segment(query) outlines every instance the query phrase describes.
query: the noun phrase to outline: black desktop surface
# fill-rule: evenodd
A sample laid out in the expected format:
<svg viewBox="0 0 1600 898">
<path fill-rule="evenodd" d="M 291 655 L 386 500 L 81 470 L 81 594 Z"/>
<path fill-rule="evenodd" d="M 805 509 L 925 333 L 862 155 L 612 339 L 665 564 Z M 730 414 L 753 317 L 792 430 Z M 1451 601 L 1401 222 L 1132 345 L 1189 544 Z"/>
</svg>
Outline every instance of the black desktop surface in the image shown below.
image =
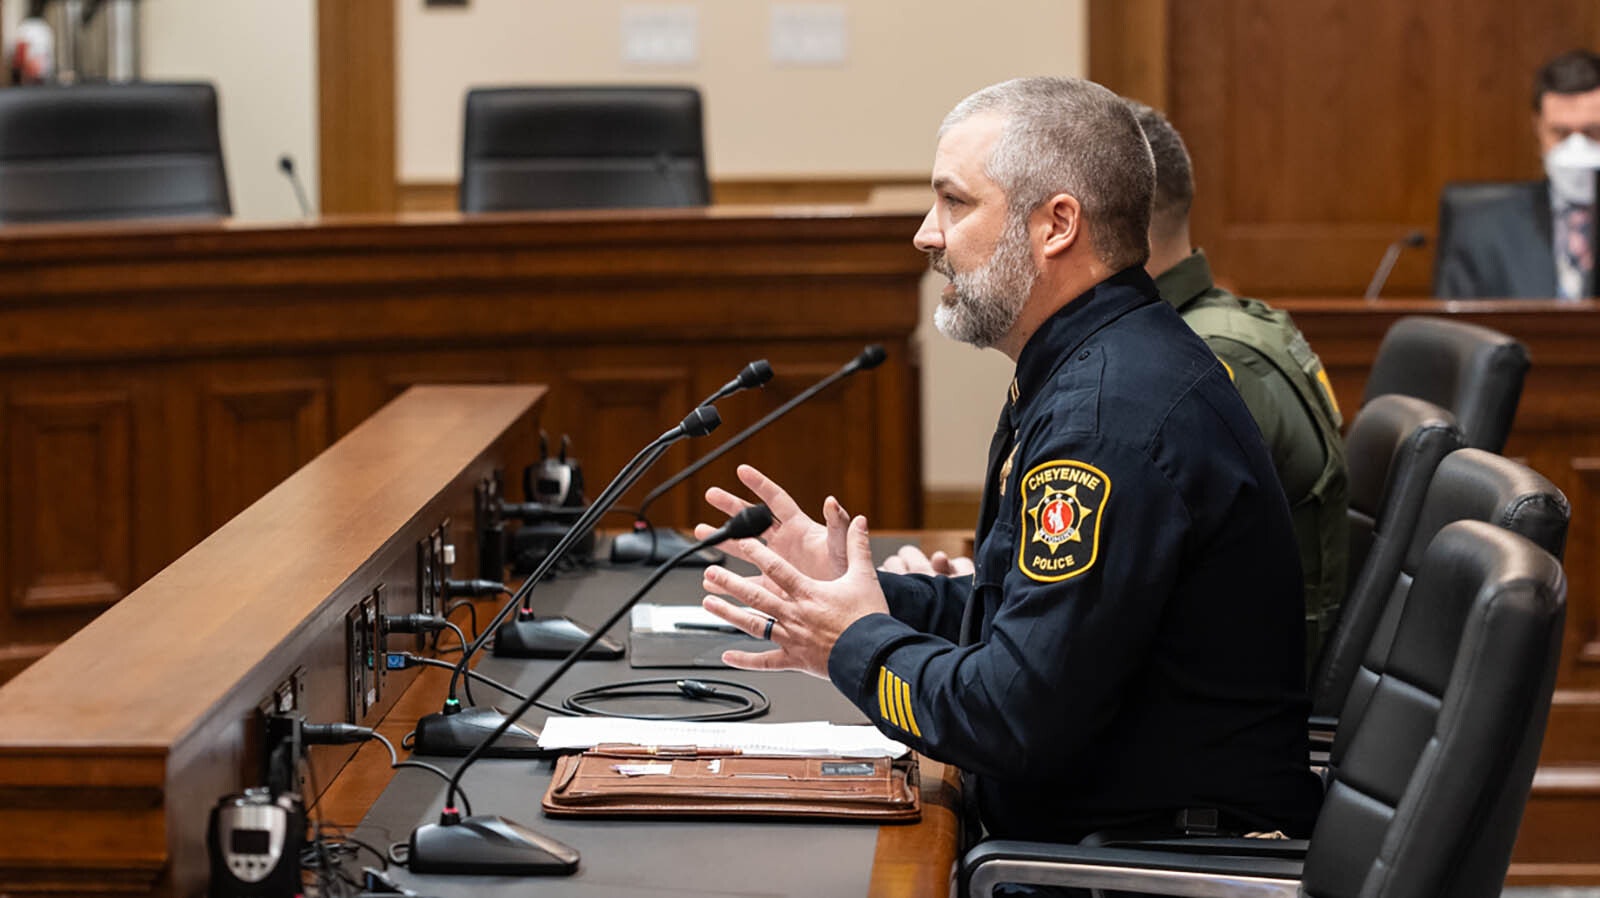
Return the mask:
<svg viewBox="0 0 1600 898">
<path fill-rule="evenodd" d="M 393 879 L 423 895 L 450 896 L 689 896 L 840 896 L 865 894 L 870 883 L 878 826 L 828 823 L 589 819 L 552 819 L 543 815 L 539 804 L 552 775 L 553 762 L 485 759 L 477 762 L 462 781 L 475 813 L 503 816 L 574 847 L 582 855 L 578 873 L 567 877 L 509 877 L 417 875 L 391 864 Z M 826 681 L 795 672 L 752 672 L 685 668 L 684 676 L 719 677 L 759 686 L 773 703 L 763 722 L 823 720 L 844 724 L 865 724 L 867 719 Z M 380 849 L 406 841 L 417 824 L 436 821 L 443 804 L 444 781 L 423 771 L 401 770 L 351 835 Z M 539 614 L 565 614 L 585 624 L 602 620 L 642 582 L 649 569 L 602 568 L 586 574 L 568 576 L 539 586 L 532 595 Z M 621 661 L 582 661 L 553 686 L 545 701 L 554 704 L 577 689 L 606 682 L 674 674 L 672 669 L 636 669 Z M 537 684 L 559 662 L 506 659 L 485 655 L 477 670 L 525 691 Z M 698 568 L 671 572 L 643 601 L 667 604 L 697 604 L 702 594 Z M 482 684 L 473 685 L 478 702 L 508 709 L 516 703 Z M 522 721 L 535 727 L 542 724 L 545 712 L 535 707 Z M 425 758 L 452 773 L 458 759 Z M 873 541 L 880 557 L 902 541 Z M 627 620 L 609 634 L 625 643 Z"/>
</svg>

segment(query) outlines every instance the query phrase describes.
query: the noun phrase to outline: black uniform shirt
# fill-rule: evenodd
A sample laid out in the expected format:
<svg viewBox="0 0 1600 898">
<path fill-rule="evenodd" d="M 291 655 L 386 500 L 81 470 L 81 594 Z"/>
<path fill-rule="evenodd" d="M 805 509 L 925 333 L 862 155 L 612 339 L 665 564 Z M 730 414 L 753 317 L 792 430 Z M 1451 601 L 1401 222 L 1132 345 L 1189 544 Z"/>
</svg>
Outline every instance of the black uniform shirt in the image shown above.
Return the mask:
<svg viewBox="0 0 1600 898">
<path fill-rule="evenodd" d="M 1020 355 L 1007 409 L 1013 448 L 992 466 L 985 499 L 994 523 L 980 525 L 972 578 L 881 575 L 892 614 L 863 617 L 842 634 L 829 659 L 829 676 L 881 729 L 929 756 L 975 775 L 982 822 L 993 836 L 1072 842 L 1097 829 L 1166 818 L 1181 808 L 1219 808 L 1295 835 L 1308 835 L 1321 790 L 1307 766 L 1301 579 L 1289 512 L 1259 433 L 1216 356 L 1158 295 L 1143 269 L 1127 269 L 1068 304 L 1036 331 Z"/>
</svg>

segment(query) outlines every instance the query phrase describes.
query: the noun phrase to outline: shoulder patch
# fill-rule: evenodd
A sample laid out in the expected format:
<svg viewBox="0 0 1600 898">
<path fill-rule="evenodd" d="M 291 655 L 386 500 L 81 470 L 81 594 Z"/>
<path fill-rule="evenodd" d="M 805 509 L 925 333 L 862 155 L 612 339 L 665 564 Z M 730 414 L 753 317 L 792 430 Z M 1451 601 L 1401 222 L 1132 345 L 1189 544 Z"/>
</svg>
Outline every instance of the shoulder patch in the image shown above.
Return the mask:
<svg viewBox="0 0 1600 898">
<path fill-rule="evenodd" d="M 1089 571 L 1097 557 L 1099 532 L 1111 486 L 1109 478 L 1095 466 L 1076 460 L 1055 460 L 1036 466 L 1020 479 L 1021 530 L 1018 567 L 1023 574 L 1039 582 L 1059 582 Z"/>
</svg>

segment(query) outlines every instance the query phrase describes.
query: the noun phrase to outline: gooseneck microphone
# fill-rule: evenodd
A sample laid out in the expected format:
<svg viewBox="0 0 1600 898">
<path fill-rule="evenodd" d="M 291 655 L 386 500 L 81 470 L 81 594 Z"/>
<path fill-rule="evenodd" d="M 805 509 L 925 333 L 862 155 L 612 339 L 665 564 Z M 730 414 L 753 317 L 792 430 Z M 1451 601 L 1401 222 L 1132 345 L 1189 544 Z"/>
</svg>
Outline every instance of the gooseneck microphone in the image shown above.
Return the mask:
<svg viewBox="0 0 1600 898">
<path fill-rule="evenodd" d="M 1365 292 L 1365 300 L 1374 301 L 1378 298 L 1403 250 L 1407 248 L 1420 248 L 1426 244 L 1427 238 L 1421 231 L 1412 230 L 1401 238 L 1389 244 Z"/>
<path fill-rule="evenodd" d="M 550 644 L 564 648 L 560 655 L 572 655 L 571 646 L 582 644 L 577 654 L 587 653 L 599 643 L 604 629 L 590 635 L 565 618 L 539 620 L 530 615 L 517 621 L 523 630 L 508 632 L 501 626 L 562 557 L 637 480 L 666 446 L 685 438 L 703 436 L 720 425 L 720 416 L 712 405 L 695 408 L 678 426 L 664 432 L 629 461 L 574 524 L 569 528 L 537 568 L 518 588 L 470 645 L 465 648 L 453 671 L 444 710 L 419 718 L 415 730 L 413 750 L 416 754 L 464 756 L 482 741 L 486 731 L 505 732 L 518 715 L 506 718 L 493 708 L 462 706 L 456 697 L 459 684 L 472 659 L 493 633 L 498 642 L 512 638 L 535 640 L 540 629 L 551 631 Z M 538 756 L 537 733 L 519 726 L 515 738 L 498 743 L 496 756 L 529 757 Z M 613 643 L 614 649 L 603 657 L 619 657 L 622 649 Z"/>
<path fill-rule="evenodd" d="M 462 817 L 456 803 L 462 776 L 478 758 L 490 755 L 492 745 L 510 729 L 513 721 L 529 710 L 605 631 L 616 625 L 657 582 L 693 552 L 719 544 L 725 540 L 757 537 L 772 525 L 771 511 L 764 505 L 752 505 L 732 517 L 723 527 L 668 559 L 580 646 L 572 652 L 492 731 L 485 735 L 458 765 L 446 789 L 445 804 L 438 823 L 419 826 L 410 836 L 407 867 L 416 874 L 449 873 L 503 875 L 569 874 L 576 869 L 579 857 L 574 849 L 505 818 L 486 815 Z"/>
<path fill-rule="evenodd" d="M 289 153 L 280 155 L 278 162 L 278 168 L 290 182 L 295 195 L 303 217 L 308 219 L 314 216 L 303 184 L 297 174 L 294 159 Z"/>
<path fill-rule="evenodd" d="M 834 383 L 857 372 L 879 367 L 888 355 L 880 344 L 871 344 L 845 365 L 799 394 L 648 493 L 640 503 L 633 532 L 618 535 L 611 542 L 610 556 L 612 563 L 659 563 L 662 559 L 678 552 L 690 542 L 687 538 L 671 530 L 651 528 L 645 515 L 651 503 L 659 497 Z M 699 559 L 705 563 L 716 563 L 716 559 Z"/>
</svg>

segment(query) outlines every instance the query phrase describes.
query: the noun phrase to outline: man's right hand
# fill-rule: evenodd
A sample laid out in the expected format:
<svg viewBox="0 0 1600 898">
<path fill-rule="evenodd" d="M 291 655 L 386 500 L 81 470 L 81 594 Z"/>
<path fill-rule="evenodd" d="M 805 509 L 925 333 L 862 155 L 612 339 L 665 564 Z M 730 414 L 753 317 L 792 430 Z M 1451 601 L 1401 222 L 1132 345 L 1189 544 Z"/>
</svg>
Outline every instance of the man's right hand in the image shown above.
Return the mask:
<svg viewBox="0 0 1600 898">
<path fill-rule="evenodd" d="M 901 548 L 896 554 L 886 559 L 879 569 L 886 572 L 904 574 L 920 574 L 950 576 L 963 576 L 973 573 L 975 566 L 971 559 L 964 556 L 951 557 L 942 551 L 936 551 L 931 557 L 926 555 L 917 547 L 908 545 Z"/>
<path fill-rule="evenodd" d="M 785 490 L 752 466 L 740 465 L 737 470 L 738 477 L 772 512 L 774 523 L 763 536 L 769 547 L 808 577 L 819 580 L 833 580 L 843 575 L 848 566 L 846 546 L 850 517 L 837 500 L 830 495 L 825 501 L 823 509 L 825 524 L 809 518 Z M 752 504 L 725 490 L 713 487 L 706 492 L 707 503 L 731 516 Z M 749 550 L 737 541 L 731 541 L 719 547 L 730 554 L 750 562 Z M 696 538 L 704 538 L 716 529 L 706 524 L 695 527 Z"/>
</svg>

